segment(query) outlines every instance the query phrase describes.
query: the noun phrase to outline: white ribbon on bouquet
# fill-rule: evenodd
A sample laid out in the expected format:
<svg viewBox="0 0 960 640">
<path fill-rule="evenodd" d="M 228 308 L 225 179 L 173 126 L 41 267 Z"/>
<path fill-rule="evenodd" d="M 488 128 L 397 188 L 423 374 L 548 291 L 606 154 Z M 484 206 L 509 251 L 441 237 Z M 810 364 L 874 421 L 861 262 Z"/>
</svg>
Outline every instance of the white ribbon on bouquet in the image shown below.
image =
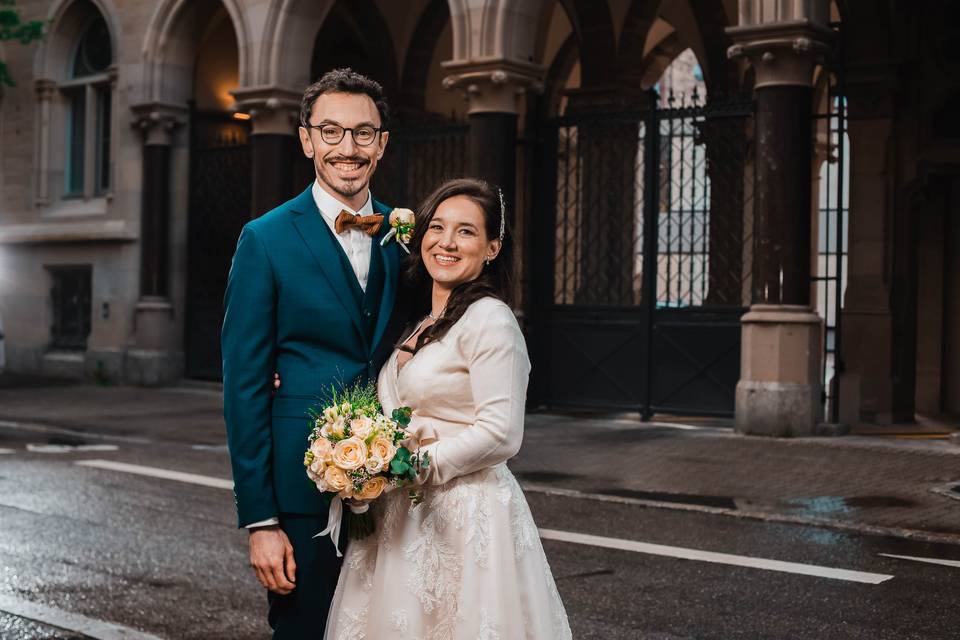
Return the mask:
<svg viewBox="0 0 960 640">
<path fill-rule="evenodd" d="M 343 517 L 343 502 L 338 494 L 332 500 L 329 506 L 328 519 L 326 528 L 314 536 L 314 538 L 321 537 L 329 534 L 338 558 L 343 557 L 338 545 Z M 365 513 L 369 510 L 369 504 L 363 504 L 361 505 L 348 505 L 351 513 L 358 515 Z"/>
</svg>

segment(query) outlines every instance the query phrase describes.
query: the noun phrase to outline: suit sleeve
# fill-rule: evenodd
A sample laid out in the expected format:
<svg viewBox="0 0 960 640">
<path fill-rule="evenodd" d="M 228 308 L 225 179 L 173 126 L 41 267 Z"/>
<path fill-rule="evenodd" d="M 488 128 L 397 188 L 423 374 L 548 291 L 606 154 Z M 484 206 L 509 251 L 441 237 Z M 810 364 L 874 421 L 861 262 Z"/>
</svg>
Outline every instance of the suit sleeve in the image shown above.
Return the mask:
<svg viewBox="0 0 960 640">
<path fill-rule="evenodd" d="M 234 481 L 234 491 L 240 527 L 278 516 L 274 491 L 272 470 L 271 399 L 272 374 L 275 366 L 276 288 L 272 266 L 262 241 L 250 227 L 246 226 L 241 232 L 229 274 L 225 300 L 225 314 L 221 338 L 223 362 L 224 413 Z"/>
<path fill-rule="evenodd" d="M 430 463 L 423 478 L 424 484 L 443 484 L 457 477 L 499 464 L 516 455 L 522 443 L 526 396 L 530 367 L 523 336 L 512 313 L 507 307 L 498 305 L 464 336 L 464 350 L 467 360 L 476 418 L 473 425 L 454 438 L 440 440 L 421 448 L 430 454 Z"/>
</svg>

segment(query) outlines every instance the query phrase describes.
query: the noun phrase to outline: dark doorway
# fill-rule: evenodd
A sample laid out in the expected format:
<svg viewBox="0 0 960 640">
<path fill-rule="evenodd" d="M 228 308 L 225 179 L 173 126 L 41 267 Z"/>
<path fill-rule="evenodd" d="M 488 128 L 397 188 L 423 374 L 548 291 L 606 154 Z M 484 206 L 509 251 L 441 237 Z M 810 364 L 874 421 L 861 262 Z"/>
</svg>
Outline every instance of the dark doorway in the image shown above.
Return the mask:
<svg viewBox="0 0 960 640">
<path fill-rule="evenodd" d="M 185 333 L 185 368 L 187 378 L 218 380 L 222 378 L 222 363 L 220 349 L 220 334 L 223 316 L 223 302 L 229 268 L 240 231 L 251 215 L 249 126 L 225 114 L 194 111 L 191 115 L 191 143 L 189 196 L 187 289 Z"/>
</svg>

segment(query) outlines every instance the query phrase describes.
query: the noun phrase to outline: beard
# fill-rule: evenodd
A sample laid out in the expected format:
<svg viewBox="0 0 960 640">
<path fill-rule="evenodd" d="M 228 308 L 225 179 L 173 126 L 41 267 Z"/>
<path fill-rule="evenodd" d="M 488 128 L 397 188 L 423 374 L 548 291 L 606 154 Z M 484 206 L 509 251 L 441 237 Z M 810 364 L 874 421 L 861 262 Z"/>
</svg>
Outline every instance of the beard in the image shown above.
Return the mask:
<svg viewBox="0 0 960 640">
<path fill-rule="evenodd" d="M 317 164 L 321 165 L 316 167 L 318 176 L 324 184 L 334 193 L 347 198 L 355 196 L 368 188 L 375 166 L 370 160 L 364 157 L 349 157 L 337 156 L 332 158 L 326 158 Z M 359 176 L 352 178 L 343 178 L 337 175 L 337 171 L 331 164 L 336 161 L 358 162 L 363 172 Z"/>
</svg>

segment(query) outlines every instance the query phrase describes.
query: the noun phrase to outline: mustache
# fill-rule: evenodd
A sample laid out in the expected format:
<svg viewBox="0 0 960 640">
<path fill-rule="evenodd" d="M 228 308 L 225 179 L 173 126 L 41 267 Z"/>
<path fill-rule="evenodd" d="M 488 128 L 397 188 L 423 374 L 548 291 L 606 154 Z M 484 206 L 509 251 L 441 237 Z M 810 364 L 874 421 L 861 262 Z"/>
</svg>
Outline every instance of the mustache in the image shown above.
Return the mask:
<svg viewBox="0 0 960 640">
<path fill-rule="evenodd" d="M 357 163 L 364 164 L 368 163 L 368 159 L 362 156 L 345 156 L 338 154 L 336 155 L 326 156 L 324 161 L 331 162 L 352 162 Z"/>
</svg>

